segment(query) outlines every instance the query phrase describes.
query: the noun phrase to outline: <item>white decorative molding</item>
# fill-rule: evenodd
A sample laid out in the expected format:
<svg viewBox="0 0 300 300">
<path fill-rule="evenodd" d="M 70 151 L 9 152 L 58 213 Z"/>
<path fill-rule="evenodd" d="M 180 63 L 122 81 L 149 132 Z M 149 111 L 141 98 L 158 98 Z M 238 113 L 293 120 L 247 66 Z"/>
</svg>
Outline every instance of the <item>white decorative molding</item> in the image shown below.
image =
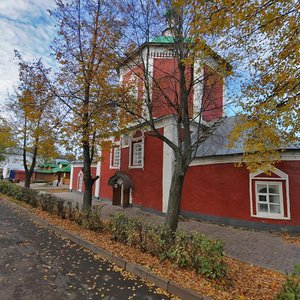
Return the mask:
<svg viewBox="0 0 300 300">
<path fill-rule="evenodd" d="M 169 193 L 171 184 L 172 176 L 174 169 L 174 165 L 175 161 L 174 157 L 174 153 L 171 147 L 170 147 L 165 143 L 163 143 L 163 173 L 162 184 L 163 188 L 162 203 L 162 210 L 165 214 L 167 212 L 169 196 Z M 169 123 L 164 126 L 164 136 L 168 139 L 174 143 L 177 143 L 177 134 L 176 127 L 173 123 Z"/>
<path fill-rule="evenodd" d="M 74 166 L 75 165 L 71 164 L 70 179 L 69 188 L 72 192 L 73 188 L 73 182 L 74 170 Z"/>
<path fill-rule="evenodd" d="M 267 177 L 256 177 L 259 175 L 264 173 L 263 171 L 259 171 L 252 173 L 249 174 L 249 185 L 250 205 L 250 211 L 251 217 L 261 218 L 276 219 L 290 220 L 291 219 L 290 210 L 290 206 L 289 185 L 289 179 L 288 174 L 274 167 L 273 168 L 272 173 L 273 173 L 280 177 L 281 178 Z M 252 194 L 253 182 L 255 180 L 259 180 L 259 182 L 266 182 L 270 183 L 274 182 L 278 185 L 279 180 L 285 182 L 286 190 L 286 195 L 287 209 L 286 213 L 287 217 L 284 217 L 284 211 L 282 216 L 276 215 L 273 216 L 269 214 L 265 214 L 259 213 L 254 214 L 253 207 L 253 192 Z M 256 198 L 256 194 L 255 196 L 255 200 L 257 203 Z"/>
<path fill-rule="evenodd" d="M 195 118 L 195 122 L 199 122 L 200 120 L 200 115 L 202 108 L 203 90 L 205 89 L 203 88 L 204 82 L 204 74 L 203 63 L 199 59 L 195 61 L 194 66 L 194 79 L 195 85 L 194 83 L 193 103 L 193 117 Z"/>
<path fill-rule="evenodd" d="M 98 161 L 97 163 L 96 172 L 96 176 L 99 176 L 99 179 L 94 183 L 95 185 L 95 197 L 99 198 L 100 196 L 100 184 L 101 168 L 101 161 Z"/>
</svg>

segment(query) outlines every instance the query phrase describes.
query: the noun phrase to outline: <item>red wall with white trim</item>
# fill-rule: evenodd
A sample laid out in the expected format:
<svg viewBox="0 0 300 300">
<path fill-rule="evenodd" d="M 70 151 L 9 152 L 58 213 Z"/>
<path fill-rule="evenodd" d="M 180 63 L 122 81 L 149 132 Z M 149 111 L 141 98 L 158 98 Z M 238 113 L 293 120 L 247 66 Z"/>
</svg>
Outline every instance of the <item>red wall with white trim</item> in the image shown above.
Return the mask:
<svg viewBox="0 0 300 300">
<path fill-rule="evenodd" d="M 162 177 L 163 155 L 163 142 L 157 138 L 151 136 L 147 133 L 145 133 L 144 142 L 144 169 L 137 169 L 129 168 L 129 147 L 121 148 L 121 165 L 120 169 L 110 169 L 109 164 L 110 156 L 109 151 L 103 151 L 102 156 L 101 170 L 100 187 L 100 197 L 105 198 L 112 199 L 112 186 L 107 185 L 109 178 L 114 175 L 116 171 L 121 171 L 127 174 L 131 179 L 133 183 L 132 196 L 134 205 L 139 205 L 161 211 L 162 209 Z"/>
<path fill-rule="evenodd" d="M 300 161 L 285 161 L 275 165 L 278 169 L 288 174 L 289 178 L 289 187 L 291 220 L 280 220 L 251 217 L 250 212 L 249 174 L 245 167 L 238 168 L 232 163 L 216 164 L 192 166 L 188 169 L 184 183 L 181 210 L 183 211 L 197 213 L 211 216 L 215 216 L 257 222 L 262 222 L 275 224 L 300 225 Z"/>
<path fill-rule="evenodd" d="M 78 175 L 81 170 L 82 170 L 83 166 L 84 165 L 73 167 L 73 171 L 72 184 L 72 191 L 78 191 Z M 92 178 L 96 176 L 96 166 L 92 166 L 91 169 Z M 96 184 L 98 184 L 99 179 L 94 183 L 93 187 L 92 192 L 93 190 L 93 196 L 95 193 L 95 188 Z M 82 191 L 83 193 L 85 189 L 84 181 L 83 180 Z"/>
</svg>

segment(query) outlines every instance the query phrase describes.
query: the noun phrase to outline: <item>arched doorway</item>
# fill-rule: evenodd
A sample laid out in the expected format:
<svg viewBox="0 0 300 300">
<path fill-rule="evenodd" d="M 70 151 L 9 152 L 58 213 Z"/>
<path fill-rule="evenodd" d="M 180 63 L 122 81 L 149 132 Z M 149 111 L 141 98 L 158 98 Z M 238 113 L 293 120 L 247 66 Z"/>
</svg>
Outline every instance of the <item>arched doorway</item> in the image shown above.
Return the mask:
<svg viewBox="0 0 300 300">
<path fill-rule="evenodd" d="M 133 186 L 132 182 L 128 175 L 122 172 L 116 172 L 116 174 L 110 178 L 108 184 L 112 186 L 113 190 L 113 195 L 112 204 L 115 205 L 121 205 L 124 207 L 128 207 L 132 205 L 131 197 L 131 193 Z"/>
</svg>

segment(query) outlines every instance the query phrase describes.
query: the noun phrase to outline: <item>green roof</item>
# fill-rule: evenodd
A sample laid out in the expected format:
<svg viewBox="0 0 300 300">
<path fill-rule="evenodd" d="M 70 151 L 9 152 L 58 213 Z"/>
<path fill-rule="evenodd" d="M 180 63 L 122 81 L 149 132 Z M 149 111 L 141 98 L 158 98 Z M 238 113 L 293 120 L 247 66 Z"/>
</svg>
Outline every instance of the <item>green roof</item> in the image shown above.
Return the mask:
<svg viewBox="0 0 300 300">
<path fill-rule="evenodd" d="M 54 168 L 46 170 L 42 169 L 35 169 L 35 172 L 40 173 L 50 174 L 57 173 L 68 173 L 72 170 L 71 169 L 70 165 L 64 166 L 60 168 L 58 165 L 54 165 Z M 46 166 L 44 165 L 43 165 L 44 167 Z"/>
<path fill-rule="evenodd" d="M 174 37 L 172 36 L 161 36 L 157 37 L 151 40 L 151 42 L 158 43 L 174 43 Z"/>
<path fill-rule="evenodd" d="M 63 167 L 59 168 L 61 167 L 57 167 L 53 169 L 51 170 L 55 172 L 53 173 L 60 172 L 70 172 L 71 170 L 71 169 L 70 165 L 68 165 Z"/>
<path fill-rule="evenodd" d="M 150 41 L 153 43 L 175 43 L 175 38 L 172 36 L 160 36 L 155 38 L 154 38 Z M 185 37 L 184 42 L 188 43 L 191 42 L 191 38 L 186 38 Z"/>
</svg>

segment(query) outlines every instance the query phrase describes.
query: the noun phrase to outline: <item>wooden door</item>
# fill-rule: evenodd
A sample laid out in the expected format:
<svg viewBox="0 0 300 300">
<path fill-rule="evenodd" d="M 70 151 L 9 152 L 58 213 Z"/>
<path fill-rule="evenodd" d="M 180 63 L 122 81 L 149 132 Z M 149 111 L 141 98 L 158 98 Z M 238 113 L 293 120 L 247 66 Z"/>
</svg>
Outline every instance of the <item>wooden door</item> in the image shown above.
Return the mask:
<svg viewBox="0 0 300 300">
<path fill-rule="evenodd" d="M 113 187 L 113 197 L 112 204 L 115 205 L 121 205 L 121 186 L 117 184 L 116 183 Z"/>
<path fill-rule="evenodd" d="M 129 207 L 130 190 L 129 188 L 123 191 L 123 207 Z"/>
</svg>

